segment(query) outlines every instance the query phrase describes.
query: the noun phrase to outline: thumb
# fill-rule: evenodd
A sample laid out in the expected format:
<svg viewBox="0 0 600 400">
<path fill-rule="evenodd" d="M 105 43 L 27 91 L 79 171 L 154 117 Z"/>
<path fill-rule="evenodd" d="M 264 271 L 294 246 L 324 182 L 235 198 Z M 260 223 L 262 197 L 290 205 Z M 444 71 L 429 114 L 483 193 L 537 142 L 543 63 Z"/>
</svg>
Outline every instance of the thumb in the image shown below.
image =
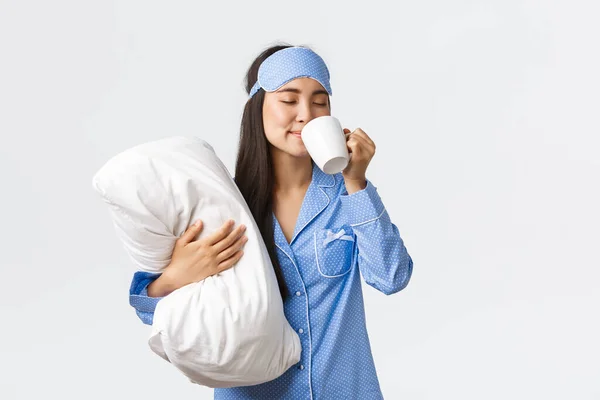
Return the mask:
<svg viewBox="0 0 600 400">
<path fill-rule="evenodd" d="M 177 242 L 181 245 L 186 245 L 191 242 L 198 233 L 202 230 L 203 226 L 203 221 L 199 220 L 192 225 L 188 227 L 188 228 L 184 234 L 179 238 Z"/>
</svg>

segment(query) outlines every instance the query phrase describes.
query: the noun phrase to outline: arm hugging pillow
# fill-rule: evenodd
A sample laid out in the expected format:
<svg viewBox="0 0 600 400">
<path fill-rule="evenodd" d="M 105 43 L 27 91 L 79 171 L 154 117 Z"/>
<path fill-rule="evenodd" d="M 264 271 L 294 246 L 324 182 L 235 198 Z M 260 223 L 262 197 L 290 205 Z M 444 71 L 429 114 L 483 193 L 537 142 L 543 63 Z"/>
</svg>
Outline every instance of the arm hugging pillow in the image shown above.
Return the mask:
<svg viewBox="0 0 600 400">
<path fill-rule="evenodd" d="M 133 147 L 113 157 L 93 177 L 93 186 L 107 204 L 118 236 L 137 269 L 150 272 L 161 272 L 169 263 L 176 240 L 196 220 L 201 219 L 204 224 L 200 237 L 211 234 L 230 218 L 247 226 L 244 254 L 234 267 L 196 283 L 187 285 L 173 292 L 157 303 L 149 343 L 151 350 L 171 363 L 193 382 L 213 388 L 254 385 L 275 379 L 300 360 L 301 347 L 299 338 L 286 320 L 275 274 L 262 236 L 242 195 L 227 170 L 208 143 L 198 138 L 188 137 L 170 137 Z"/>
</svg>

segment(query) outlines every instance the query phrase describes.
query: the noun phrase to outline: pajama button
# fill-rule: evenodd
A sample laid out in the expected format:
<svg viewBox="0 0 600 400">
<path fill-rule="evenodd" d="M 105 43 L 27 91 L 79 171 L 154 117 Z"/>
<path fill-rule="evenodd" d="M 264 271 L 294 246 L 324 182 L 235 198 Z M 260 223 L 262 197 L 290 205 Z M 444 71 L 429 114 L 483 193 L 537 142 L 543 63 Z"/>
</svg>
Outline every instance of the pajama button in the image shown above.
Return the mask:
<svg viewBox="0 0 600 400">
<path fill-rule="evenodd" d="M 301 296 L 301 292 L 299 291 L 298 290 L 295 294 L 297 295 L 295 296 Z"/>
<path fill-rule="evenodd" d="M 297 331 L 301 334 L 304 332 L 302 328 L 301 328 Z"/>
<path fill-rule="evenodd" d="M 299 367 L 300 370 L 303 370 L 304 368 L 303 364 L 302 366 L 301 364 Z"/>
</svg>

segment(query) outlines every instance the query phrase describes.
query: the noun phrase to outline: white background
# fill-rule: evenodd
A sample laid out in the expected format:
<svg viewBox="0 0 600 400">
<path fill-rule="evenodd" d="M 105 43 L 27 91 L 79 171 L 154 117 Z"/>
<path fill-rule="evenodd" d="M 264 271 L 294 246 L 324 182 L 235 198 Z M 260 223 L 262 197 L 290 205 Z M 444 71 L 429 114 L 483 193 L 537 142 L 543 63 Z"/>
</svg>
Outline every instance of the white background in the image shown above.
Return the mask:
<svg viewBox="0 0 600 400">
<path fill-rule="evenodd" d="M 600 17 L 598 2 L 537 0 L 309 2 L 93 1 L 0 1 L 0 174 L 1 188 L 0 391 L 1 399 L 209 399 L 213 391 L 190 383 L 177 370 L 150 351 L 145 341 L 150 328 L 140 322 L 128 302 L 128 288 L 134 269 L 116 237 L 104 203 L 92 189 L 91 177 L 110 157 L 131 146 L 170 135 L 198 135 L 211 143 L 227 167 L 233 172 L 242 109 L 246 99 L 242 84 L 249 63 L 265 48 L 280 41 L 313 47 L 325 60 L 331 72 L 333 114 L 349 129 L 363 128 L 378 146 L 366 176 L 374 182 L 415 263 L 412 280 L 404 291 L 389 297 L 364 284 L 368 327 L 381 386 L 386 399 L 600 399 L 600 233 L 600 113 Z"/>
</svg>

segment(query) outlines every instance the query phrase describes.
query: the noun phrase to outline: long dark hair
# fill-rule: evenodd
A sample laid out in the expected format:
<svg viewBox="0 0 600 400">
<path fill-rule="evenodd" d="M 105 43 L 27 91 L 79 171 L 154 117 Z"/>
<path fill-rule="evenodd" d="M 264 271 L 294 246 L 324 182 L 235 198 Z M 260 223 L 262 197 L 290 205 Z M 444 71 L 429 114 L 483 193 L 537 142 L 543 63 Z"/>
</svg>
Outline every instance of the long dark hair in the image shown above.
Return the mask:
<svg viewBox="0 0 600 400">
<path fill-rule="evenodd" d="M 287 291 L 279 262 L 276 254 L 273 225 L 273 199 L 274 171 L 269 144 L 265 135 L 262 114 L 265 93 L 262 87 L 245 105 L 241 122 L 239 145 L 235 170 L 235 182 L 246 201 L 258 226 L 272 262 L 277 279 L 282 299 L 287 297 Z M 247 72 L 245 80 L 245 89 L 248 94 L 257 80 L 259 67 L 264 60 L 272 54 L 292 45 L 283 44 L 270 47 L 263 51 L 253 62 Z"/>
</svg>

